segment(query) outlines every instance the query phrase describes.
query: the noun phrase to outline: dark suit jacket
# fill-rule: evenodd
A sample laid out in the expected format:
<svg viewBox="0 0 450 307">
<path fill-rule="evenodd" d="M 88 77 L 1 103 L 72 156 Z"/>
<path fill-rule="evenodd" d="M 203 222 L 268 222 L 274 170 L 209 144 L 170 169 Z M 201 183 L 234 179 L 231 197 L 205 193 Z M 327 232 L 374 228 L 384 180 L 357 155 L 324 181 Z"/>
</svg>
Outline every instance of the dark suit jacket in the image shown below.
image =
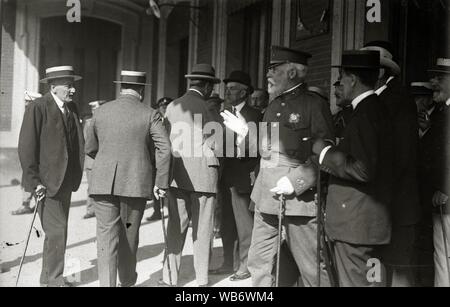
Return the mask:
<svg viewBox="0 0 450 307">
<path fill-rule="evenodd" d="M 69 154 L 67 144 L 67 138 L 63 115 L 50 92 L 28 106 L 25 112 L 19 138 L 18 153 L 23 172 L 23 186 L 27 192 L 33 192 L 40 183 L 47 188 L 47 196 L 52 197 L 56 195 L 60 189 L 66 174 L 69 158 Z M 72 187 L 72 191 L 78 190 L 82 178 L 84 159 L 84 142 L 83 133 L 75 103 L 71 103 L 67 105 L 73 114 L 77 130 L 78 143 L 74 145 L 74 152 L 79 153 L 75 159 L 73 172 L 67 175 L 71 176 Z"/>
<path fill-rule="evenodd" d="M 95 159 L 91 174 L 92 178 L 89 190 L 89 195 L 113 195 L 117 196 L 152 199 L 153 195 L 152 189 L 153 185 L 152 175 L 153 167 L 151 161 L 151 140 L 153 140 L 155 149 L 156 176 L 155 185 L 161 188 L 168 188 L 168 183 L 170 163 L 170 144 L 168 136 L 161 120 L 160 113 L 141 103 L 138 98 L 130 95 L 121 95 L 118 99 L 103 105 L 95 112 L 86 140 L 86 153 Z"/>
<path fill-rule="evenodd" d="M 214 146 L 215 142 L 209 142 L 209 138 L 212 134 L 204 129 L 207 124 L 215 122 L 220 126 L 220 121 L 215 113 L 210 111 L 205 100 L 199 93 L 190 90 L 183 96 L 175 100 L 167 107 L 166 114 L 166 122 L 169 132 L 171 141 L 173 145 L 173 154 L 171 174 L 171 187 L 202 193 L 216 193 L 218 185 L 219 165 L 219 160 L 215 152 Z"/>
<path fill-rule="evenodd" d="M 393 175 L 391 133 L 390 122 L 387 116 L 384 106 L 376 95 L 372 95 L 360 102 L 344 132 L 342 142 L 336 147 L 332 147 L 325 156 L 321 168 L 331 175 L 328 192 L 326 212 L 326 232 L 330 239 L 358 245 L 381 245 L 390 243 L 391 231 L 390 205 L 392 200 L 391 194 Z"/>
<path fill-rule="evenodd" d="M 246 155 L 241 158 L 225 158 L 224 163 L 223 180 L 225 181 L 225 185 L 229 187 L 236 187 L 239 193 L 251 193 L 252 187 L 250 174 L 254 171 L 259 161 L 258 157 L 249 157 L 249 137 L 258 139 L 258 135 L 248 135 L 245 143 Z M 245 104 L 240 113 L 249 124 L 251 123 L 257 126 L 262 119 L 262 115 L 261 112 Z"/>
<path fill-rule="evenodd" d="M 392 133 L 394 140 L 394 184 L 395 186 L 392 203 L 392 216 L 394 225 L 400 226 L 415 225 L 420 219 L 421 212 L 420 207 L 418 187 L 418 132 L 417 109 L 413 98 L 407 90 L 401 84 L 399 80 L 393 79 L 379 97 L 386 106 L 393 125 Z"/>
<path fill-rule="evenodd" d="M 439 191 L 450 197 L 450 107 L 443 104 L 437 106 L 431 117 L 431 127 L 423 137 L 420 142 L 420 176 L 421 198 L 427 208 L 432 208 L 432 198 L 435 192 Z M 450 213 L 450 205 L 446 205 L 445 209 L 447 213 Z"/>
</svg>

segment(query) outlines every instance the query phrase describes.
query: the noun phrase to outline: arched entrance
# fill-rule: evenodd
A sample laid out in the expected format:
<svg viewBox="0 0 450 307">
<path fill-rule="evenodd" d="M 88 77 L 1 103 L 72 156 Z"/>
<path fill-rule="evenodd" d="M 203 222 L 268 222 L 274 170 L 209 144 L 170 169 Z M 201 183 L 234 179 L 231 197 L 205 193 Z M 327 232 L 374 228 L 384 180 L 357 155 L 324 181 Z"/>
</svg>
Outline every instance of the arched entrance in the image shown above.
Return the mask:
<svg viewBox="0 0 450 307">
<path fill-rule="evenodd" d="M 76 101 L 78 102 L 80 114 L 84 116 L 91 113 L 88 103 L 97 100 L 113 100 L 117 91 L 113 82 L 116 78 L 116 74 L 121 46 L 121 25 L 100 19 L 89 17 L 84 18 L 82 23 L 68 23 L 63 16 L 43 18 L 41 22 L 40 35 L 40 47 L 39 76 L 45 76 L 45 68 L 62 65 L 73 65 L 76 73 L 84 77 L 77 85 Z M 40 93 L 48 91 L 45 85 L 40 85 Z"/>
</svg>

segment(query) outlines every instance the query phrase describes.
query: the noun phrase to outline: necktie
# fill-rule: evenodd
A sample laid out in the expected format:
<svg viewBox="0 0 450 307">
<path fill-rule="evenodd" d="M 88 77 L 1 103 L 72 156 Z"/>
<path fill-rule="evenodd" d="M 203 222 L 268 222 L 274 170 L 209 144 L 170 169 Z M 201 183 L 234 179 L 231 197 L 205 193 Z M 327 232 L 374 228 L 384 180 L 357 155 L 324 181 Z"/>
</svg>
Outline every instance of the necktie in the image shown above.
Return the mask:
<svg viewBox="0 0 450 307">
<path fill-rule="evenodd" d="M 232 110 L 232 114 L 236 116 L 237 114 L 236 113 L 236 109 L 233 105 Z"/>
</svg>

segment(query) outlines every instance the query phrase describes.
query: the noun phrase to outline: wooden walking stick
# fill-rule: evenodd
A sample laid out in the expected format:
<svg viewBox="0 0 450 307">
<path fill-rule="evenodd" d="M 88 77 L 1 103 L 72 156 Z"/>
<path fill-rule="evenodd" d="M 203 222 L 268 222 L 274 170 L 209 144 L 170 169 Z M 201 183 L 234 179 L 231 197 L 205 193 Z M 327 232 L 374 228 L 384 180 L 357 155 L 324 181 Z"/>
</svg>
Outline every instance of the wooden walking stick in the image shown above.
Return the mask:
<svg viewBox="0 0 450 307">
<path fill-rule="evenodd" d="M 24 249 L 21 259 L 18 272 L 16 279 L 15 286 L 17 287 L 22 269 L 24 260 L 25 258 L 31 234 L 35 220 L 38 210 L 38 208 L 41 202 L 44 198 L 44 196 L 40 196 L 42 197 L 36 197 L 36 204 L 34 210 L 33 217 L 28 231 Z"/>
<path fill-rule="evenodd" d="M 165 245 L 164 252 L 164 259 L 163 263 L 167 261 L 167 264 L 169 276 L 169 280 L 170 286 L 173 286 L 172 279 L 172 274 L 170 265 L 170 261 L 168 253 L 168 242 L 166 229 L 165 224 L 164 205 L 164 198 L 160 196 L 160 207 L 161 217 L 163 232 L 164 241 Z"/>
<path fill-rule="evenodd" d="M 279 288 L 279 281 L 280 261 L 281 246 L 282 234 L 282 223 L 285 207 L 285 197 L 282 193 L 280 196 L 279 208 L 278 217 L 278 227 L 277 248 L 277 258 L 276 267 L 275 286 Z"/>
</svg>

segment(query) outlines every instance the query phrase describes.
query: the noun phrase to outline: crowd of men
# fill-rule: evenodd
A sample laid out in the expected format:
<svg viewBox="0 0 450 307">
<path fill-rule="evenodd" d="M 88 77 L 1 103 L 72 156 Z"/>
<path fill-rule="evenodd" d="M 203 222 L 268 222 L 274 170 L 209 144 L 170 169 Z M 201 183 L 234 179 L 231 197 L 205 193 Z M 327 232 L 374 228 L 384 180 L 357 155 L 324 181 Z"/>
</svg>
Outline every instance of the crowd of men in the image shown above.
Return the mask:
<svg viewBox="0 0 450 307">
<path fill-rule="evenodd" d="M 450 272 L 448 255 L 450 222 L 450 58 L 440 58 L 429 72 L 431 80 L 412 83 L 411 87 L 402 86 L 399 65 L 395 62 L 390 43 L 377 41 L 370 43 L 360 50 L 344 51 L 339 68 L 339 78 L 334 84 L 339 113 L 332 115 L 326 92 L 319 88 L 307 86 L 308 62 L 312 54 L 273 45 L 267 76 L 268 89 L 255 89 L 248 73 L 234 70 L 224 81 L 217 78 L 213 66 L 198 63 L 187 76 L 189 88 L 183 96 L 173 100 L 167 97 L 159 99 L 156 110 L 142 103 L 147 83 L 145 72 L 121 71 L 120 95 L 115 101 L 90 103 L 94 114 L 83 126 L 73 99 L 75 82 L 80 79 L 69 65 L 49 68 L 42 82 L 49 83 L 49 92 L 27 106 L 20 135 L 19 152 L 25 191 L 41 198 L 38 209 L 45 236 L 41 285 L 67 286 L 63 273 L 71 193 L 80 186 L 84 167 L 88 172 L 90 206 L 85 217 L 96 217 L 99 286 L 115 287 L 119 276 L 120 286 L 129 287 L 137 284 L 136 255 L 139 244 L 139 231 L 147 200 L 154 199 L 155 210 L 149 221 L 165 218 L 160 203 L 168 207 L 166 245 L 160 286 L 177 286 L 181 270 L 181 257 L 190 224 L 192 228 L 194 274 L 199 287 L 209 286 L 209 274 L 228 275 L 231 281 L 250 279 L 255 287 L 288 286 L 419 286 L 421 276 L 418 243 L 428 226 L 433 228 L 434 262 L 434 286 L 450 286 Z M 218 234 L 222 237 L 224 263 L 218 268 L 210 268 L 212 237 Z M 223 100 L 212 92 L 221 81 L 226 86 Z M 29 208 L 20 208 L 15 214 L 30 212 Z"/>
</svg>

